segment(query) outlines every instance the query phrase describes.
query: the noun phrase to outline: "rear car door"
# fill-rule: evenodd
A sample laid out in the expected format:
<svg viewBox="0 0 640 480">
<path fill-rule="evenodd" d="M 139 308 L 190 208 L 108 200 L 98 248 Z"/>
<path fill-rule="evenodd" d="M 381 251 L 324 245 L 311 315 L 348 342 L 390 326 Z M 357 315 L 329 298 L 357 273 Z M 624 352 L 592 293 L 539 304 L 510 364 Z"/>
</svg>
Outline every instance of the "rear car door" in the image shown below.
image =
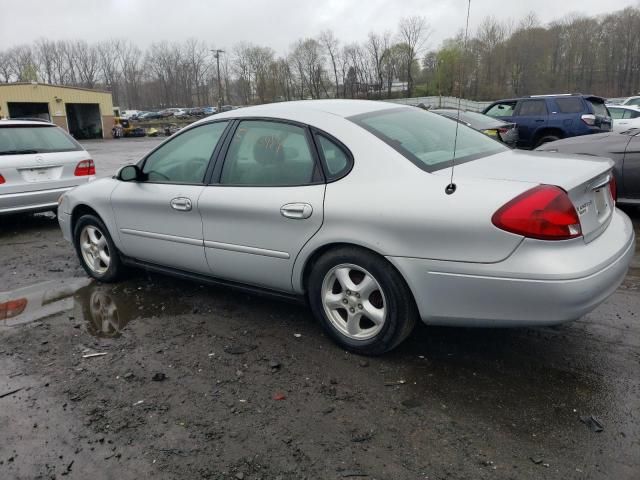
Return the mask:
<svg viewBox="0 0 640 480">
<path fill-rule="evenodd" d="M 536 137 L 537 132 L 546 127 L 548 122 L 548 111 L 545 99 L 526 99 L 518 102 L 515 112 L 514 118 L 518 126 L 519 140 L 519 146 L 531 148 L 535 147 Z"/>
<path fill-rule="evenodd" d="M 212 184 L 204 188 L 198 205 L 203 221 L 205 253 L 212 274 L 219 278 L 284 291 L 292 291 L 291 279 L 294 260 L 304 245 L 319 229 L 323 220 L 323 205 L 325 186 L 319 160 L 309 129 L 302 125 L 267 119 L 238 121 L 225 146 L 224 162 L 217 163 Z"/>
<path fill-rule="evenodd" d="M 218 144 L 228 125 L 227 120 L 200 125 L 177 134 L 146 157 L 142 164 L 143 180 L 134 182 L 121 182 L 113 191 L 111 201 L 124 255 L 155 264 L 200 273 L 208 273 L 204 252 L 201 218 L 197 208 L 198 199 L 203 191 L 205 174 Z"/>
</svg>

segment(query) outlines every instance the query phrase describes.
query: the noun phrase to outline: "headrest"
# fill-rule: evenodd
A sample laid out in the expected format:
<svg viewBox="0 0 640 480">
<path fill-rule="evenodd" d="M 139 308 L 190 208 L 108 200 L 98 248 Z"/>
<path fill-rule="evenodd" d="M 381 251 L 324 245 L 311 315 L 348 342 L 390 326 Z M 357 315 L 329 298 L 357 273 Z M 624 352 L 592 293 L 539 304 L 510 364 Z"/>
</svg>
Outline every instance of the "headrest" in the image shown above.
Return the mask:
<svg viewBox="0 0 640 480">
<path fill-rule="evenodd" d="M 268 165 L 278 163 L 284 161 L 284 152 L 283 147 L 278 138 L 274 136 L 263 136 L 258 139 L 253 148 L 254 159 L 259 163 L 263 165 Z"/>
</svg>

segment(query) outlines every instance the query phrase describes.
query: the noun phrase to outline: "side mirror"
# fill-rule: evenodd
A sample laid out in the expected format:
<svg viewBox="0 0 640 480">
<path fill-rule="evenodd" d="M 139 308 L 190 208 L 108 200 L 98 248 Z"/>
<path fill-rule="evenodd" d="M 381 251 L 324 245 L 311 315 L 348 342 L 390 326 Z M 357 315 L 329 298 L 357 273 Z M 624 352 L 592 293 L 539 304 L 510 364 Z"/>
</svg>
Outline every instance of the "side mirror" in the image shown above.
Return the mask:
<svg viewBox="0 0 640 480">
<path fill-rule="evenodd" d="M 126 165 L 119 170 L 116 176 L 118 180 L 126 182 L 137 181 L 142 178 L 142 172 L 137 165 Z"/>
</svg>

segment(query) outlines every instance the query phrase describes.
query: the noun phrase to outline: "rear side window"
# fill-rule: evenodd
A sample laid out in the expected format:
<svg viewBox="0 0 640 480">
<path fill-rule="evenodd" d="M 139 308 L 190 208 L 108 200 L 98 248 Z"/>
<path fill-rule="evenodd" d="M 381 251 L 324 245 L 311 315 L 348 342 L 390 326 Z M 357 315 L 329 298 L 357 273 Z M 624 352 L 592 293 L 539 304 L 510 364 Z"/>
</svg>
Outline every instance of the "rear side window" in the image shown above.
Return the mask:
<svg viewBox="0 0 640 480">
<path fill-rule="evenodd" d="M 593 99 L 589 99 L 588 98 L 587 103 L 591 105 L 592 108 L 595 115 L 600 116 L 606 117 L 610 116 L 606 107 L 604 103 Z"/>
<path fill-rule="evenodd" d="M 328 172 L 330 180 L 339 177 L 349 169 L 351 165 L 351 161 L 350 157 L 345 150 L 334 142 L 323 135 L 317 133 L 316 138 Z"/>
<path fill-rule="evenodd" d="M 625 103 L 625 105 L 629 105 L 638 106 L 640 105 L 640 97 L 636 97 L 638 98 L 634 98 Z"/>
<path fill-rule="evenodd" d="M 640 117 L 640 109 L 639 111 L 627 110 L 625 108 L 624 113 L 624 114 L 622 118 L 627 119 L 631 119 Z"/>
<path fill-rule="evenodd" d="M 609 110 L 613 119 L 622 119 L 626 113 L 626 110 L 620 108 L 610 107 L 609 106 Z"/>
<path fill-rule="evenodd" d="M 305 129 L 298 126 L 279 122 L 248 120 L 240 123 L 232 137 L 224 163 L 220 183 L 229 185 L 264 186 L 294 186 L 312 184 L 319 174 L 314 156 L 308 143 Z"/>
<path fill-rule="evenodd" d="M 570 97 L 566 98 L 558 98 L 554 100 L 557 105 L 560 113 L 581 113 L 584 109 L 581 98 L 576 97 Z"/>
<path fill-rule="evenodd" d="M 73 151 L 78 151 L 83 149 L 76 141 L 60 128 L 46 125 L 48 126 L 8 126 L 0 127 L 0 155 L 27 153 L 47 153 Z"/>
<path fill-rule="evenodd" d="M 520 103 L 518 110 L 517 115 L 524 116 L 535 116 L 546 115 L 547 113 L 546 103 L 545 100 L 525 100 Z"/>
<path fill-rule="evenodd" d="M 493 105 L 485 114 L 492 117 L 498 117 L 509 116 L 513 115 L 513 112 L 515 108 L 516 102 L 510 102 L 506 103 L 501 103 Z"/>
</svg>

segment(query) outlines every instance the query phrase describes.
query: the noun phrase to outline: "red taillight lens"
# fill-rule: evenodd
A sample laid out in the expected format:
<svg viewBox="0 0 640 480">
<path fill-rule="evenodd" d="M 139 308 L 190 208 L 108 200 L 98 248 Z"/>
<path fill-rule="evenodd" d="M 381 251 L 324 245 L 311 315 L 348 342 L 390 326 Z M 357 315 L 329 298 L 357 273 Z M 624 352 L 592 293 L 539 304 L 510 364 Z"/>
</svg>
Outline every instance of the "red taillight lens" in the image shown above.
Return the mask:
<svg viewBox="0 0 640 480">
<path fill-rule="evenodd" d="M 501 127 L 502 128 L 498 128 L 498 131 L 503 134 L 508 133 L 509 129 L 510 130 L 509 128 Z"/>
<path fill-rule="evenodd" d="M 0 174 L 0 184 L 2 184 L 6 182 L 4 177 Z"/>
<path fill-rule="evenodd" d="M 14 300 L 10 300 L 6 302 L 0 304 L 0 320 L 4 320 L 20 315 L 24 310 L 27 304 L 27 299 L 25 298 Z"/>
<path fill-rule="evenodd" d="M 579 219 L 576 211 L 566 192 L 558 187 L 550 185 L 541 185 L 523 193 L 506 204 L 493 215 L 492 222 L 495 226 L 506 231 L 527 237 L 546 240 L 564 240 L 579 237 L 582 233 Z"/>
<path fill-rule="evenodd" d="M 612 198 L 613 198 L 614 202 L 617 202 L 617 185 L 615 177 L 613 173 L 612 172 L 611 177 L 609 182 L 609 186 Z"/>
<path fill-rule="evenodd" d="M 76 176 L 82 176 L 95 175 L 95 167 L 93 159 L 89 159 L 85 160 L 79 162 L 75 169 L 74 174 Z"/>
</svg>

